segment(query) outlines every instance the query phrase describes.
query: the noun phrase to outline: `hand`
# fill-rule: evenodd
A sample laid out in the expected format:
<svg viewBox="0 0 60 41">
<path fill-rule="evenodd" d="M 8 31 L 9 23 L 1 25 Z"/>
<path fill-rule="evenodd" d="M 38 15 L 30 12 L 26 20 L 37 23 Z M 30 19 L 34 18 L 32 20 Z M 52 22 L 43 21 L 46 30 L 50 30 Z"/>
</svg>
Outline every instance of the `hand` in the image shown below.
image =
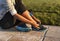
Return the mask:
<svg viewBox="0 0 60 41">
<path fill-rule="evenodd" d="M 39 24 L 33 23 L 31 24 L 36 28 L 40 27 L 39 26 Z"/>
<path fill-rule="evenodd" d="M 41 24 L 41 21 L 38 19 L 36 19 L 37 23 L 40 24 Z"/>
</svg>

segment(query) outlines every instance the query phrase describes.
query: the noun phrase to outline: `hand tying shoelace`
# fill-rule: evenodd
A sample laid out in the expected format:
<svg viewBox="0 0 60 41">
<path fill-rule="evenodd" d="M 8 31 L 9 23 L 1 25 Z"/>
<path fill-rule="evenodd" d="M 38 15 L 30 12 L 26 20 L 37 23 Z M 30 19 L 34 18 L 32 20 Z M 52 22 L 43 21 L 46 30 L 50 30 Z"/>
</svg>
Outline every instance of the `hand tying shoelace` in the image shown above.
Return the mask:
<svg viewBox="0 0 60 41">
<path fill-rule="evenodd" d="M 38 31 L 42 30 L 46 30 L 47 28 L 40 24 L 36 29 L 33 25 L 32 28 L 32 30 Z"/>
</svg>

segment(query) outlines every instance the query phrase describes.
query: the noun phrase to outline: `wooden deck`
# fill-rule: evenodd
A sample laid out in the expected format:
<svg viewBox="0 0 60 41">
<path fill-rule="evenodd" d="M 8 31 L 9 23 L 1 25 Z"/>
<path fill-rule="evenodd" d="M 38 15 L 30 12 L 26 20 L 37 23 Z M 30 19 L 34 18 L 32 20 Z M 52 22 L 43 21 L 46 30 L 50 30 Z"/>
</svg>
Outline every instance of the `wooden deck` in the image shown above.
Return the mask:
<svg viewBox="0 0 60 41">
<path fill-rule="evenodd" d="M 0 41 L 60 41 L 60 26 L 53 26 L 43 25 L 49 28 L 48 29 L 44 31 L 36 31 L 24 32 L 20 32 L 13 29 L 13 28 L 8 30 L 4 30 L 0 28 Z"/>
</svg>

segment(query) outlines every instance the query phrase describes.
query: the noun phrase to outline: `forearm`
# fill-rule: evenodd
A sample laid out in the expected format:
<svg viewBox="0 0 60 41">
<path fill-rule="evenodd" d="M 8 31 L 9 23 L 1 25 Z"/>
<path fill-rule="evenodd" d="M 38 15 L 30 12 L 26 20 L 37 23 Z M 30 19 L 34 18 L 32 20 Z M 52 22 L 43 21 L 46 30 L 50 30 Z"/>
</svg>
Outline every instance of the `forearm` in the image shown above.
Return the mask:
<svg viewBox="0 0 60 41">
<path fill-rule="evenodd" d="M 31 17 L 36 21 L 37 21 L 37 18 L 36 17 L 32 15 Z"/>
<path fill-rule="evenodd" d="M 31 17 L 38 23 L 41 24 L 41 21 L 34 16 Z"/>
<path fill-rule="evenodd" d="M 30 15 L 36 22 L 37 20 L 37 19 L 31 12 Z"/>
<path fill-rule="evenodd" d="M 15 14 L 14 17 L 19 20 L 26 23 L 32 24 L 33 23 L 29 20 L 18 14 Z"/>
</svg>

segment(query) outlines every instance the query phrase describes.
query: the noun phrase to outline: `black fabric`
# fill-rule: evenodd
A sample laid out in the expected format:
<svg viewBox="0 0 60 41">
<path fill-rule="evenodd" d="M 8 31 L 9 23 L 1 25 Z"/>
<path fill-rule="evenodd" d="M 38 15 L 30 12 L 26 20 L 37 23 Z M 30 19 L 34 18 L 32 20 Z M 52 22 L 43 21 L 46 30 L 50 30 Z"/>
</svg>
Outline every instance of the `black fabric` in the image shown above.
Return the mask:
<svg viewBox="0 0 60 41">
<path fill-rule="evenodd" d="M 0 20 L 0 27 L 2 27 L 2 29 L 6 29 L 11 28 L 15 26 L 21 22 L 22 21 L 16 20 L 15 25 L 14 22 L 14 17 L 12 16 L 10 12 L 7 12 L 4 17 Z"/>
<path fill-rule="evenodd" d="M 15 0 L 16 4 L 15 3 L 15 7 L 18 13 L 23 14 L 23 12 L 27 10 L 23 3 L 22 4 L 22 0 Z"/>
<path fill-rule="evenodd" d="M 3 28 L 7 28 L 14 24 L 14 19 L 12 15 L 11 16 L 10 12 L 7 12 L 4 17 L 0 20 L 0 26 Z"/>
</svg>

